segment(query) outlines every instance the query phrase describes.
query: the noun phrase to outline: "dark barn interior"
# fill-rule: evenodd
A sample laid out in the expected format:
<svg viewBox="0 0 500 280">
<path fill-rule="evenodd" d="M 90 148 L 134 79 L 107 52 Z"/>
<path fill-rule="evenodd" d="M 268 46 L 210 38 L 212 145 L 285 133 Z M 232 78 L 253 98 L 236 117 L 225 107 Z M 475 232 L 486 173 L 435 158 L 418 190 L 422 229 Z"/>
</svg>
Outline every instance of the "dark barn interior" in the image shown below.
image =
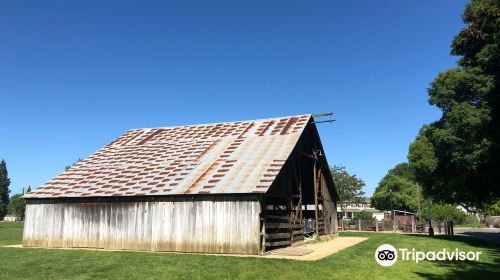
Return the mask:
<svg viewBox="0 0 500 280">
<path fill-rule="evenodd" d="M 316 127 L 312 121 L 307 126 L 293 151 L 267 193 L 262 196 L 263 213 L 261 213 L 262 245 L 262 250 L 266 251 L 288 246 L 294 243 L 304 240 L 305 236 L 332 234 L 336 232 L 336 201 L 338 201 L 338 195 L 325 158 L 323 150 Z"/>
</svg>

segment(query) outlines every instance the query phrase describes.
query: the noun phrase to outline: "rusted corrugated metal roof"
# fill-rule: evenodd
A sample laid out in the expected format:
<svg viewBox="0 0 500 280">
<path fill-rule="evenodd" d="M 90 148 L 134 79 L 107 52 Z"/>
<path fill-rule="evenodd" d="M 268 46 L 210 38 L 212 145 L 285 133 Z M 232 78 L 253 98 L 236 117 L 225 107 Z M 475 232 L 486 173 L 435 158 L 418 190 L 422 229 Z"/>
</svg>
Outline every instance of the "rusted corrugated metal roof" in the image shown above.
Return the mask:
<svg viewBox="0 0 500 280">
<path fill-rule="evenodd" d="M 254 193 L 263 193 L 267 191 L 296 144 L 311 115 L 301 115 L 278 118 L 200 125 L 142 129 L 132 129 L 110 144 L 35 190 L 25 195 L 26 198 L 90 197 L 117 196 L 137 196 L 191 194 Z"/>
</svg>

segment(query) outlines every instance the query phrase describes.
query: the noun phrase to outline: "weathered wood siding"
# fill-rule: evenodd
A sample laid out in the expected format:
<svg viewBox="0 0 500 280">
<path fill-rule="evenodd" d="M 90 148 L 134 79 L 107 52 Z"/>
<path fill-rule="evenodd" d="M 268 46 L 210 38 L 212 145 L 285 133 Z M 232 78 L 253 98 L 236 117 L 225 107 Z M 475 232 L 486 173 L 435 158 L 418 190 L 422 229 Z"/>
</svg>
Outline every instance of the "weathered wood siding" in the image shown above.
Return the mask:
<svg viewBox="0 0 500 280">
<path fill-rule="evenodd" d="M 166 201 L 118 202 L 91 202 L 79 203 L 29 202 L 27 206 L 23 240 L 23 246 L 48 247 L 85 247 L 111 249 L 221 253 L 258 254 L 260 249 L 259 240 L 260 228 L 259 221 L 260 205 L 258 201 L 253 199 L 243 199 L 235 197 L 207 197 L 206 199 L 178 198 Z"/>
<path fill-rule="evenodd" d="M 332 234 L 337 232 L 337 215 L 336 204 L 333 200 L 329 191 L 326 184 L 327 184 L 326 180 L 325 179 L 323 175 L 321 185 L 325 186 L 322 190 L 322 195 L 324 199 L 324 214 L 325 230 L 325 234 Z"/>
</svg>

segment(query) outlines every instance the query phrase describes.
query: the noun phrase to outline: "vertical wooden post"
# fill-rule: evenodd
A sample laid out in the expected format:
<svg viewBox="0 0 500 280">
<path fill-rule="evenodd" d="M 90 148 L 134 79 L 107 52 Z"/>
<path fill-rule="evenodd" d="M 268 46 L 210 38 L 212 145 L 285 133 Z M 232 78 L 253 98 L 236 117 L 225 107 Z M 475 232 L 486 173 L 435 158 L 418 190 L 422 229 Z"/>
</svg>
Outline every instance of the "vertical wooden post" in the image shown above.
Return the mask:
<svg viewBox="0 0 500 280">
<path fill-rule="evenodd" d="M 299 220 L 302 224 L 303 223 L 303 219 L 302 204 L 302 185 L 300 181 L 299 186 L 299 196 L 300 196 L 298 205 L 299 209 Z"/>
<path fill-rule="evenodd" d="M 393 221 L 392 222 L 393 232 L 395 232 L 396 226 L 395 222 L 396 224 L 395 217 L 395 211 L 391 211 L 393 212 Z"/>
<path fill-rule="evenodd" d="M 358 222 L 359 227 L 359 231 L 363 230 L 361 228 L 361 219 L 359 219 Z"/>
<path fill-rule="evenodd" d="M 265 224 L 265 220 L 264 216 L 265 210 L 265 204 L 264 200 L 263 195 L 261 195 L 260 200 L 260 210 L 261 212 L 259 216 L 260 216 L 261 231 L 260 236 L 261 234 L 261 249 L 260 253 L 262 256 L 265 252 L 265 246 L 266 238 L 265 233 L 266 235 Z"/>
<path fill-rule="evenodd" d="M 318 216 L 318 193 L 317 177 L 316 168 L 316 161 L 314 161 L 313 169 L 314 173 L 313 180 L 314 178 L 314 193 L 315 211 L 315 229 L 317 237 L 319 237 L 319 233 Z"/>
<path fill-rule="evenodd" d="M 378 228 L 378 220 L 375 220 L 375 231 L 378 232 L 379 231 Z"/>
<path fill-rule="evenodd" d="M 265 225 L 265 221 L 266 220 L 262 221 L 262 229 L 261 233 L 262 237 L 261 250 L 261 254 L 264 254 L 265 252 L 265 246 L 266 238 L 265 233 L 266 235 Z"/>
<path fill-rule="evenodd" d="M 295 222 L 295 216 L 293 204 L 293 192 L 292 190 L 289 199 L 288 197 L 287 206 L 287 212 L 289 212 L 288 216 L 288 220 L 290 237 L 289 240 L 291 245 L 293 242 L 293 234 Z"/>
</svg>

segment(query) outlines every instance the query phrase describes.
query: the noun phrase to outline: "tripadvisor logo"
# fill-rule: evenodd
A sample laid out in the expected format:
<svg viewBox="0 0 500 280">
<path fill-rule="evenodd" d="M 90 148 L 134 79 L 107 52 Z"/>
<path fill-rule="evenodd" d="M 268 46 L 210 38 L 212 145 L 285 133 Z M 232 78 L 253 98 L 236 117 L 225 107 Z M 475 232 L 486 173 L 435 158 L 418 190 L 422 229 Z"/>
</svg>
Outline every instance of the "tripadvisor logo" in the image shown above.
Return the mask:
<svg viewBox="0 0 500 280">
<path fill-rule="evenodd" d="M 375 259 L 378 264 L 386 267 L 394 265 L 398 259 L 398 252 L 399 250 L 399 256 L 401 261 L 412 261 L 417 263 L 421 261 L 470 261 L 479 261 L 479 257 L 482 252 L 474 251 L 462 251 L 457 248 L 454 250 L 443 249 L 438 251 L 419 251 L 414 248 L 410 249 L 404 248 L 400 248 L 398 250 L 393 246 L 389 244 L 382 244 L 375 251 Z"/>
<path fill-rule="evenodd" d="M 375 252 L 375 259 L 379 265 L 389 267 L 387 266 L 392 266 L 397 260 L 398 258 L 397 251 L 395 247 L 389 244 L 383 244 L 378 247 Z"/>
</svg>

